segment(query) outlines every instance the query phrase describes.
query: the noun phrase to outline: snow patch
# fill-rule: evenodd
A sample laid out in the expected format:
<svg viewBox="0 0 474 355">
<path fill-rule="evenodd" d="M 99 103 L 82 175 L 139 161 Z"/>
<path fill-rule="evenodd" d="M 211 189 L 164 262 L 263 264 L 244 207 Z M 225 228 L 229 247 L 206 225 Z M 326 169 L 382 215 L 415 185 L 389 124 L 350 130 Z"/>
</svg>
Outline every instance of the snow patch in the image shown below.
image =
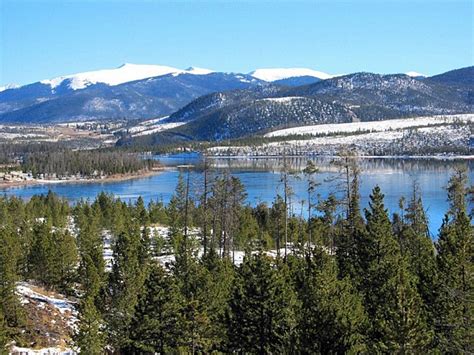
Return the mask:
<svg viewBox="0 0 474 355">
<path fill-rule="evenodd" d="M 415 71 L 410 71 L 405 73 L 408 76 L 417 78 L 415 77 L 426 77 L 426 75 L 419 73 Z"/>
<path fill-rule="evenodd" d="M 309 76 L 324 80 L 335 76 L 320 71 L 316 71 L 311 69 L 305 68 L 265 68 L 263 69 L 258 69 L 248 74 L 256 78 L 269 82 L 295 77 Z"/>
<path fill-rule="evenodd" d="M 146 65 L 126 63 L 119 67 L 114 69 L 107 69 L 80 73 L 62 76 L 47 80 L 42 80 L 40 83 L 49 84 L 53 90 L 60 85 L 66 80 L 69 80 L 69 87 L 74 90 L 83 89 L 93 84 L 102 83 L 113 86 L 132 81 L 171 74 L 177 75 L 186 73 L 196 75 L 206 75 L 213 71 L 206 69 L 193 67 L 183 70 L 169 66 L 153 65 Z"/>
<path fill-rule="evenodd" d="M 431 126 L 441 124 L 446 124 L 453 123 L 457 121 L 466 122 L 474 122 L 474 114 L 463 114 L 465 115 L 431 116 L 412 118 L 362 122 L 345 123 L 335 124 L 327 124 L 304 126 L 279 130 L 266 134 L 265 137 L 275 137 L 291 135 L 312 135 L 336 133 L 346 133 L 362 131 L 381 132 L 391 130 L 395 130 L 404 129 L 412 127 L 425 126 Z"/>
<path fill-rule="evenodd" d="M 14 89 L 20 87 L 19 85 L 12 83 L 11 84 L 3 85 L 5 86 L 0 86 L 0 92 L 11 89 Z"/>
</svg>

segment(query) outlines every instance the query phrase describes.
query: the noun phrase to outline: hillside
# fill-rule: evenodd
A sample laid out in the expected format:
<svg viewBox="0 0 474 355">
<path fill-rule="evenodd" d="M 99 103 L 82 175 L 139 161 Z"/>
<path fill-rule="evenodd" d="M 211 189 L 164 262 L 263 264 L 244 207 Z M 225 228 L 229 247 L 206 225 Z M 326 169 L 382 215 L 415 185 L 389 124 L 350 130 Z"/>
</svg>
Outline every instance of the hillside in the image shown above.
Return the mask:
<svg viewBox="0 0 474 355">
<path fill-rule="evenodd" d="M 138 139 L 125 138 L 118 144 L 143 144 L 148 141 L 157 144 L 176 140 L 205 140 L 216 141 L 263 134 L 277 129 L 318 124 L 365 121 L 374 121 L 418 116 L 469 113 L 474 112 L 474 104 L 472 99 L 473 86 L 446 85 L 433 80 L 414 78 L 404 74 L 382 75 L 370 73 L 356 73 L 324 80 L 312 84 L 294 87 L 270 85 L 247 89 L 215 93 L 200 97 L 171 115 L 166 121 L 182 125 L 153 137 L 142 137 Z"/>
<path fill-rule="evenodd" d="M 0 92 L 0 122 L 19 123 L 61 122 L 126 118 L 131 119 L 139 119 L 167 115 L 175 111 L 198 97 L 212 92 L 250 88 L 264 83 L 252 77 L 238 74 L 212 73 L 198 75 L 185 72 L 186 73 L 175 73 L 114 85 L 108 85 L 104 83 L 91 83 L 84 88 L 70 89 L 70 79 L 65 79 L 53 89 L 50 83 L 37 83 L 23 87 Z"/>
</svg>

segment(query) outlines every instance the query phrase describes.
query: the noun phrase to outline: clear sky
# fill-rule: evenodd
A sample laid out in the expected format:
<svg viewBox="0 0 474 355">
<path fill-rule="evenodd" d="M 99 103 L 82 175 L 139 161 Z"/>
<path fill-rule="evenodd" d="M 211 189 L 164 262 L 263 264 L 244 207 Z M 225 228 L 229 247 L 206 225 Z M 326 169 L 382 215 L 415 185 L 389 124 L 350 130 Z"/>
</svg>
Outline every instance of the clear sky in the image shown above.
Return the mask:
<svg viewBox="0 0 474 355">
<path fill-rule="evenodd" d="M 385 73 L 415 71 L 427 74 L 434 74 L 461 67 L 473 65 L 473 1 L 400 0 L 294 1 L 233 1 L 217 0 L 211 1 L 93 0 L 0 0 L 0 84 L 13 83 L 23 84 L 70 73 L 116 67 L 125 62 L 141 64 L 162 64 L 181 68 L 196 66 L 222 71 L 246 72 L 263 67 L 306 67 L 334 74 L 362 71 Z"/>
</svg>

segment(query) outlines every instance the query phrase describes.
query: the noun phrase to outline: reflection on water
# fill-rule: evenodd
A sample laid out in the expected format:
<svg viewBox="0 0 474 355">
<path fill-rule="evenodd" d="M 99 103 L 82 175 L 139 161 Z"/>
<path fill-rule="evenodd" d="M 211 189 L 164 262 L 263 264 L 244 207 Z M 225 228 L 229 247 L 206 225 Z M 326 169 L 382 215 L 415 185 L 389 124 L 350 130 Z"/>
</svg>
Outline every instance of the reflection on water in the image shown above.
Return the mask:
<svg viewBox="0 0 474 355">
<path fill-rule="evenodd" d="M 415 180 L 420 186 L 424 203 L 430 222 L 430 231 L 435 236 L 441 224 L 442 218 L 448 207 L 444 189 L 456 164 L 464 164 L 468 167 L 471 184 L 474 171 L 474 160 L 463 161 L 420 159 L 376 159 L 361 159 L 361 202 L 364 207 L 368 205 L 368 197 L 374 185 L 380 185 L 385 196 L 385 204 L 391 213 L 398 212 L 398 202 L 401 196 L 409 197 Z M 195 153 L 155 157 L 164 165 L 176 167 L 154 176 L 125 181 L 103 183 L 38 185 L 12 188 L 2 191 L 8 195 L 17 195 L 24 198 L 29 198 L 35 194 L 45 193 L 50 189 L 74 202 L 80 199 L 94 199 L 99 192 L 105 191 L 127 201 L 133 201 L 142 195 L 146 202 L 158 199 L 168 202 L 174 190 L 179 172 L 177 166 L 182 165 L 194 165 L 191 175 L 194 195 L 198 195 L 202 187 L 201 156 Z M 273 158 L 210 158 L 213 173 L 217 174 L 228 171 L 241 179 L 247 190 L 249 203 L 254 205 L 260 202 L 272 203 L 277 193 L 282 193 L 279 171 L 284 160 L 272 157 Z M 321 170 L 317 177 L 321 184 L 317 189 L 323 199 L 332 191 L 337 190 L 337 170 L 331 163 L 331 158 L 319 158 L 314 160 Z M 290 180 L 294 191 L 293 202 L 293 212 L 300 215 L 302 203 L 306 197 L 306 184 L 300 173 Z M 306 163 L 306 158 L 287 158 L 291 168 L 296 171 L 301 171 Z"/>
</svg>

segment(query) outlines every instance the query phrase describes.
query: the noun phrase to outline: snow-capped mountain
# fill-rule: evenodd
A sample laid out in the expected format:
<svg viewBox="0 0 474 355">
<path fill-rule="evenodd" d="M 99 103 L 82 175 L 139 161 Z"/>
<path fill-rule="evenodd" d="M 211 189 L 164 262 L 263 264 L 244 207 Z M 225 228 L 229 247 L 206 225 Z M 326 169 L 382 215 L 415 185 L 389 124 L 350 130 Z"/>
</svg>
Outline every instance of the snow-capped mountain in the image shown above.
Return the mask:
<svg viewBox="0 0 474 355">
<path fill-rule="evenodd" d="M 416 79 L 405 74 L 383 75 L 360 73 L 339 76 L 302 68 L 270 69 L 259 69 L 247 74 L 215 72 L 200 68 L 179 69 L 172 66 L 125 64 L 115 69 L 108 69 L 61 76 L 15 88 L 10 85 L 0 92 L 0 122 L 20 122 L 27 123 L 77 121 L 124 118 L 131 119 L 143 119 L 171 115 L 193 101 L 207 94 L 224 94 L 229 99 L 228 92 L 234 90 L 246 90 L 246 94 L 239 94 L 236 105 L 240 106 L 243 102 L 275 97 L 318 97 L 321 101 L 343 103 L 362 120 L 392 118 L 415 114 L 430 114 L 471 112 L 473 92 L 472 74 L 473 66 L 419 80 L 420 73 L 408 73 Z M 280 101 L 258 101 L 256 107 L 280 114 Z M 192 103 L 185 111 L 217 109 L 213 106 L 206 106 L 209 100 L 211 104 L 215 101 L 207 98 Z M 291 107 L 295 105 L 310 110 L 310 106 L 327 108 L 309 100 L 301 99 L 285 102 Z M 221 106 L 228 103 L 217 101 Z M 304 115 L 296 110 L 295 115 Z"/>
<path fill-rule="evenodd" d="M 323 72 L 310 69 L 306 68 L 261 68 L 248 73 L 255 78 L 269 82 L 273 82 L 285 79 L 299 77 L 313 77 L 322 80 L 328 79 L 334 76 Z"/>
<path fill-rule="evenodd" d="M 50 85 L 52 90 L 63 84 L 66 81 L 70 89 L 76 90 L 85 88 L 94 84 L 101 83 L 113 86 L 133 81 L 170 74 L 177 75 L 183 74 L 204 75 L 214 72 L 211 70 L 191 67 L 184 70 L 168 66 L 156 65 L 146 65 L 126 63 L 117 68 L 85 72 L 57 77 L 52 79 L 43 80 L 39 83 Z"/>
<path fill-rule="evenodd" d="M 19 87 L 19 85 L 15 84 L 11 83 L 13 84 L 8 84 L 4 86 L 0 86 L 0 92 L 11 89 L 14 89 Z"/>
<path fill-rule="evenodd" d="M 427 76 L 425 75 L 415 71 L 408 71 L 410 72 L 406 72 L 405 75 L 415 78 L 423 78 Z"/>
</svg>

